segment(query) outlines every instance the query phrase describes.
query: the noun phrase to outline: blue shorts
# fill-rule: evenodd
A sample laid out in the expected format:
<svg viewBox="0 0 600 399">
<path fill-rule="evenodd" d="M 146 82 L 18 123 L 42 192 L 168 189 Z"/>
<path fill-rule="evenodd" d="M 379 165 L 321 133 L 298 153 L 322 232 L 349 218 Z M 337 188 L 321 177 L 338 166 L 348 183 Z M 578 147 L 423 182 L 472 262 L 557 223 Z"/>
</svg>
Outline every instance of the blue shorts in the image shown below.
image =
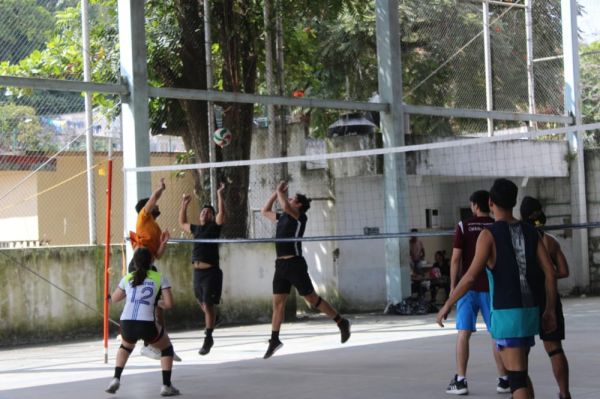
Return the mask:
<svg viewBox="0 0 600 399">
<path fill-rule="evenodd" d="M 456 329 L 459 330 L 476 331 L 476 324 L 478 313 L 481 312 L 488 331 L 490 330 L 491 322 L 490 316 L 491 312 L 490 303 L 490 296 L 488 292 L 481 292 L 470 290 L 458 300 L 456 311 Z"/>
<path fill-rule="evenodd" d="M 496 339 L 496 345 L 497 349 L 501 350 L 504 348 L 529 348 L 535 346 L 535 341 L 534 336 L 530 336 L 526 337 L 518 337 L 514 338 Z"/>
</svg>

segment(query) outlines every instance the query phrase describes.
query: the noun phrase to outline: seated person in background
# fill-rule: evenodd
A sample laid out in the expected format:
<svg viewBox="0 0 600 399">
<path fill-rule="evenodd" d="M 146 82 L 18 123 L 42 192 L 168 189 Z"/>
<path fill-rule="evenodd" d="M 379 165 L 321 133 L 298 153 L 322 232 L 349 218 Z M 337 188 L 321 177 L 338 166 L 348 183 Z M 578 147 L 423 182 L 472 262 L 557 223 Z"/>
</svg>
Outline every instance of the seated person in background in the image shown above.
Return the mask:
<svg viewBox="0 0 600 399">
<path fill-rule="evenodd" d="M 416 236 L 412 236 L 409 242 L 410 264 L 411 269 L 413 273 L 418 274 L 422 274 L 423 268 L 426 264 L 424 246 L 421 240 Z M 411 232 L 417 232 L 417 229 L 411 229 Z"/>
<path fill-rule="evenodd" d="M 431 284 L 430 285 L 431 301 L 435 304 L 437 296 L 438 289 L 443 288 L 445 292 L 444 302 L 448 298 L 450 283 L 450 268 L 448 259 L 445 256 L 445 251 L 440 251 L 435 252 L 435 262 L 432 267 L 430 273 Z"/>
</svg>

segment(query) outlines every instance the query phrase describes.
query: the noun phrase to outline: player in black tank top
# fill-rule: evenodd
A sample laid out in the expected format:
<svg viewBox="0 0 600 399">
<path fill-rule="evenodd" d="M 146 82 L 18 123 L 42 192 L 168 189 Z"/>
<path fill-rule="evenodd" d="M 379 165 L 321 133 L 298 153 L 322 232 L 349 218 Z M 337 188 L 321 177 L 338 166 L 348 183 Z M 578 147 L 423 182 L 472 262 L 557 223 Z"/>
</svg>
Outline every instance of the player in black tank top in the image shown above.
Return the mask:
<svg viewBox="0 0 600 399">
<path fill-rule="evenodd" d="M 314 308 L 330 316 L 337 324 L 341 333 L 341 342 L 345 343 L 350 337 L 350 322 L 341 316 L 330 304 L 315 293 L 308 271 L 307 265 L 302 253 L 302 246 L 300 241 L 291 242 L 276 242 L 276 251 L 277 255 L 273 285 L 272 335 L 264 359 L 270 358 L 283 345 L 279 338 L 279 331 L 284 318 L 285 304 L 293 284 L 301 295 Z M 272 221 L 277 223 L 276 238 L 299 238 L 303 237 L 307 221 L 306 211 L 310 208 L 310 199 L 300 193 L 288 199 L 288 186 L 286 182 L 281 182 L 277 187 L 276 191 L 271 195 L 261 210 L 262 215 Z M 279 202 L 282 212 L 278 214 L 272 210 L 275 201 Z"/>
<path fill-rule="evenodd" d="M 195 242 L 192 255 L 194 292 L 204 314 L 205 328 L 205 337 L 203 345 L 199 351 L 199 355 L 205 355 L 209 353 L 214 343 L 212 335 L 216 322 L 216 311 L 215 306 L 219 304 L 222 291 L 223 274 L 219 266 L 219 255 L 218 244 L 212 243 Z M 222 182 L 217 191 L 217 198 L 218 214 L 211 205 L 204 205 L 200 211 L 199 224 L 189 224 L 187 217 L 187 208 L 192 198 L 188 195 L 184 195 L 181 204 L 179 215 L 179 225 L 185 232 L 193 234 L 194 239 L 214 239 L 219 238 L 224 219 L 225 211 L 223 196 L 225 186 Z"/>
</svg>

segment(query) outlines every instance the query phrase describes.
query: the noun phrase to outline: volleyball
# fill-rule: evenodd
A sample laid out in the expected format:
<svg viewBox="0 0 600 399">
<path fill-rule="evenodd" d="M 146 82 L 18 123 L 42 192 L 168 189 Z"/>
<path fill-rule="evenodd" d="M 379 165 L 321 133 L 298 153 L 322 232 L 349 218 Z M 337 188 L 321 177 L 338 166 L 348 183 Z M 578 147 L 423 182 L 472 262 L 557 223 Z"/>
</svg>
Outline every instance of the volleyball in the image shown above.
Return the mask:
<svg viewBox="0 0 600 399">
<path fill-rule="evenodd" d="M 213 134 L 213 140 L 215 144 L 221 147 L 225 147 L 225 146 L 229 145 L 232 140 L 233 137 L 231 131 L 230 131 L 226 128 L 218 128 Z"/>
</svg>

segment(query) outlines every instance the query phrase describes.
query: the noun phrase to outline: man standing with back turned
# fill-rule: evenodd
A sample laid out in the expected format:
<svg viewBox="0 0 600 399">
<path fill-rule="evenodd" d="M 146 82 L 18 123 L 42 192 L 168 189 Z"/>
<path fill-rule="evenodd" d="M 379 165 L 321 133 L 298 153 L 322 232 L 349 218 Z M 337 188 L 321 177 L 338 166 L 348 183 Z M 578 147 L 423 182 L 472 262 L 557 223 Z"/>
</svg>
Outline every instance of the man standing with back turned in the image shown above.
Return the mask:
<svg viewBox="0 0 600 399">
<path fill-rule="evenodd" d="M 456 374 L 446 389 L 446 394 L 464 395 L 468 394 L 466 375 L 469 356 L 469 342 L 472 332 L 476 332 L 476 323 L 478 314 L 480 311 L 489 332 L 490 326 L 490 305 L 489 288 L 487 276 L 483 273 L 478 277 L 473 286 L 457 303 L 456 314 L 456 328 L 458 332 L 456 346 Z M 491 226 L 495 222 L 489 215 L 490 211 L 489 204 L 489 193 L 483 189 L 473 193 L 470 198 L 470 205 L 473 217 L 458 224 L 455 231 L 451 264 L 450 277 L 451 281 L 450 294 L 456 288 L 459 278 L 466 273 L 474 257 L 477 240 L 481 231 Z M 507 374 L 493 340 L 492 341 L 494 358 L 499 375 L 498 383 L 496 389 L 498 393 L 509 393 L 510 389 Z"/>
<path fill-rule="evenodd" d="M 264 359 L 269 358 L 284 345 L 279 339 L 279 331 L 284 318 L 285 304 L 292 285 L 296 287 L 300 295 L 315 309 L 326 314 L 336 322 L 341 333 L 341 342 L 345 343 L 350 337 L 350 322 L 339 314 L 330 304 L 315 293 L 308 271 L 307 264 L 302 254 L 302 245 L 300 241 L 293 242 L 276 242 L 276 250 L 277 256 L 273 281 L 273 298 L 272 335 Z M 271 195 L 261 210 L 262 215 L 272 221 L 277 223 L 276 238 L 299 238 L 303 236 L 307 221 L 306 211 L 310 208 L 310 200 L 304 195 L 298 194 L 288 199 L 288 186 L 286 182 L 281 182 L 277 187 L 276 191 Z M 276 213 L 271 209 L 277 199 L 282 209 L 282 213 Z"/>
</svg>

